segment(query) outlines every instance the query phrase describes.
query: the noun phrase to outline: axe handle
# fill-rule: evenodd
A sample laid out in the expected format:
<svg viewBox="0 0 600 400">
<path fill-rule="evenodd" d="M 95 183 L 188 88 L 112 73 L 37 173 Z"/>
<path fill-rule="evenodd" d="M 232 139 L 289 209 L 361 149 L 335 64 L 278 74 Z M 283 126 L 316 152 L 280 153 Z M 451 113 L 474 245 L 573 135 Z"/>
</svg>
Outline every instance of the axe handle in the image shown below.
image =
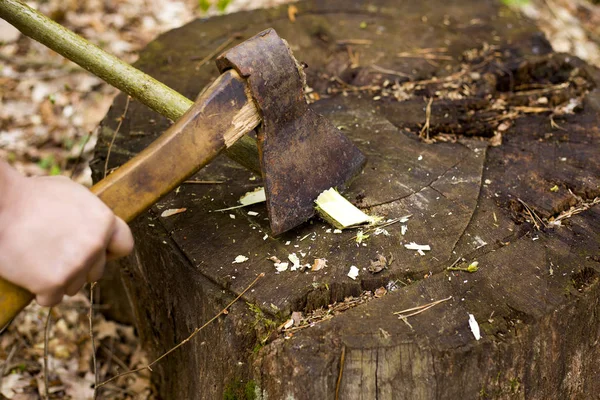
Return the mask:
<svg viewBox="0 0 600 400">
<path fill-rule="evenodd" d="M 155 142 L 107 177 L 92 187 L 91 191 L 113 210 L 116 215 L 129 222 L 215 158 L 220 152 L 229 148 L 247 133 L 253 130 L 261 120 L 245 81 L 232 69 L 223 74 L 207 89 L 200 96 L 191 108 Z M 34 298 L 30 292 L 0 278 L 0 329 L 9 322 Z"/>
<path fill-rule="evenodd" d="M 194 103 L 189 99 L 148 75 L 97 47 L 75 33 L 57 23 L 30 7 L 20 0 L 0 0 L 0 18 L 4 19 L 18 29 L 25 35 L 41 43 L 90 72 L 164 116 L 174 121 L 178 120 Z M 225 151 L 228 157 L 254 172 L 261 173 L 256 142 L 253 138 L 246 136 Z"/>
</svg>

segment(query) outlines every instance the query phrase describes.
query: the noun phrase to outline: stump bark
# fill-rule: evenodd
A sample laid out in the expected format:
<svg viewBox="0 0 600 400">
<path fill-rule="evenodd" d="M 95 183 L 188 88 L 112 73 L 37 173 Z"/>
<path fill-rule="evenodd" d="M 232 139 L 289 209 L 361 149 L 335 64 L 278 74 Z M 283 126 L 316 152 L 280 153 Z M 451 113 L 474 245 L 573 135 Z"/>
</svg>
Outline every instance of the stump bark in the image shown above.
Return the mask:
<svg viewBox="0 0 600 400">
<path fill-rule="evenodd" d="M 154 358 L 168 350 L 217 313 L 263 271 L 267 276 L 225 315 L 154 367 L 153 380 L 163 398 L 197 399 L 502 399 L 595 398 L 600 391 L 600 285 L 600 207 L 595 204 L 600 193 L 600 73 L 576 58 L 555 53 L 531 22 L 490 0 L 412 2 L 337 0 L 299 2 L 295 22 L 289 21 L 287 6 L 196 21 L 159 37 L 142 52 L 137 66 L 192 99 L 219 73 L 213 64 L 198 63 L 228 39 L 237 43 L 270 26 L 288 40 L 297 57 L 308 64 L 308 85 L 313 89 L 314 109 L 334 122 L 368 156 L 368 164 L 345 195 L 366 212 L 389 219 L 411 215 L 408 221 L 390 225 L 357 244 L 354 230 L 335 235 L 317 218 L 280 237 L 270 236 L 264 204 L 220 213 L 214 210 L 234 206 L 241 195 L 261 185 L 259 178 L 222 156 L 194 177 L 198 180 L 226 181 L 222 184 L 185 184 L 134 222 L 136 253 L 121 263 L 123 279 L 143 344 Z M 110 167 L 117 167 L 150 143 L 171 123 L 133 101 L 111 152 Z M 93 167 L 97 178 L 101 176 L 106 151 L 125 106 L 125 96 L 119 96 L 104 121 Z M 285 260 L 293 252 L 306 264 L 320 257 L 329 260 L 323 270 L 275 272 L 271 256 Z M 409 318 L 399 319 L 395 312 L 450 297 L 447 301 Z M 276 328 L 298 310 L 303 316 L 302 324 L 282 331 Z M 380 255 L 392 262 L 379 273 L 370 273 L 368 267 Z M 446 270 L 460 259 L 459 266 L 479 262 L 477 273 Z M 410 242 L 432 246 L 423 256 L 404 247 Z M 482 338 L 476 341 L 469 325 L 469 313 L 478 321 Z M 173 208 L 187 208 L 184 213 L 162 219 L 161 212 Z M 361 270 L 356 281 L 346 276 L 352 264 Z M 232 263 L 239 254 L 250 258 L 243 264 Z"/>
</svg>

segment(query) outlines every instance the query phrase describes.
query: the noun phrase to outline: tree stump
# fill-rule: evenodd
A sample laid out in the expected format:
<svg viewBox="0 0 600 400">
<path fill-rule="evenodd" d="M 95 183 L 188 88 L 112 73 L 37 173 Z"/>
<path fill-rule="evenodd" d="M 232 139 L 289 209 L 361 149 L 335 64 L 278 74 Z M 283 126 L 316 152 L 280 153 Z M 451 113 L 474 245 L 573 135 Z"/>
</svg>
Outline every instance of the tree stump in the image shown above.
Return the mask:
<svg viewBox="0 0 600 400">
<path fill-rule="evenodd" d="M 367 213 L 391 220 L 410 215 L 408 221 L 388 225 L 357 244 L 356 229 L 337 234 L 317 218 L 280 237 L 270 236 L 264 204 L 219 213 L 214 210 L 234 206 L 241 195 L 261 185 L 259 178 L 222 156 L 198 174 L 196 180 L 225 181 L 221 184 L 185 184 L 135 221 L 136 253 L 122 263 L 123 278 L 143 343 L 153 358 L 169 350 L 217 313 L 261 273 L 267 275 L 223 316 L 153 368 L 153 379 L 164 399 L 418 399 L 591 398 L 600 393 L 600 318 L 598 274 L 600 266 L 600 174 L 600 72 L 571 56 L 556 54 L 531 22 L 490 0 L 414 2 L 337 0 L 299 2 L 295 22 L 289 19 L 287 6 L 196 21 L 159 37 L 143 51 L 136 66 L 192 99 L 219 73 L 213 63 L 202 61 L 227 41 L 234 45 L 271 26 L 289 42 L 297 57 L 308 64 L 308 80 L 315 109 L 335 123 L 368 157 L 367 166 L 344 195 Z M 153 141 L 171 123 L 133 100 L 111 150 L 110 167 L 117 167 Z M 97 179 L 101 174 L 108 147 L 125 106 L 125 96 L 119 96 L 103 123 L 94 168 Z M 303 265 L 325 257 L 328 266 L 318 271 L 276 271 L 270 256 L 285 260 L 291 252 L 299 256 Z M 401 319 L 394 313 L 443 299 L 449 299 L 413 316 Z M 411 242 L 432 246 L 423 256 L 404 247 Z M 448 266 L 464 267 L 477 260 L 478 272 L 448 271 Z M 477 320 L 482 337 L 477 341 L 469 326 L 469 313 Z M 303 313 L 296 326 L 280 328 L 293 312 Z M 159 215 L 171 207 L 188 209 L 166 219 Z M 346 275 L 352 265 L 361 270 L 355 281 Z M 389 265 L 379 272 L 375 262 L 381 255 Z M 232 263 L 238 254 L 250 258 L 246 263 Z"/>
</svg>

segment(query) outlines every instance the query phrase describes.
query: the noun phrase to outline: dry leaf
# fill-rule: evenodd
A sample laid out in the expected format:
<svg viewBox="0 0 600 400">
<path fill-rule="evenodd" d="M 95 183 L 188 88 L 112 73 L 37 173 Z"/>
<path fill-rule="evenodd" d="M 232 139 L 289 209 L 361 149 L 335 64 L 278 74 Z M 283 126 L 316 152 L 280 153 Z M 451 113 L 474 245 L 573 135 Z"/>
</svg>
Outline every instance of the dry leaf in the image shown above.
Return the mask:
<svg viewBox="0 0 600 400">
<path fill-rule="evenodd" d="M 298 8 L 294 5 L 289 5 L 288 8 L 288 17 L 289 19 L 293 24 L 296 20 L 296 16 L 298 12 Z"/>
<path fill-rule="evenodd" d="M 387 258 L 382 255 L 378 254 L 377 255 L 377 259 L 371 261 L 369 266 L 367 269 L 369 272 L 375 274 L 380 272 L 387 268 L 388 264 Z"/>
<path fill-rule="evenodd" d="M 117 324 L 111 321 L 102 320 L 94 324 L 94 329 L 96 340 L 100 340 L 111 337 L 109 338 L 119 339 L 119 335 L 117 329 Z"/>
<path fill-rule="evenodd" d="M 327 260 L 325 259 L 315 259 L 313 264 L 311 268 L 311 271 L 315 272 L 320 270 L 327 266 Z"/>
</svg>

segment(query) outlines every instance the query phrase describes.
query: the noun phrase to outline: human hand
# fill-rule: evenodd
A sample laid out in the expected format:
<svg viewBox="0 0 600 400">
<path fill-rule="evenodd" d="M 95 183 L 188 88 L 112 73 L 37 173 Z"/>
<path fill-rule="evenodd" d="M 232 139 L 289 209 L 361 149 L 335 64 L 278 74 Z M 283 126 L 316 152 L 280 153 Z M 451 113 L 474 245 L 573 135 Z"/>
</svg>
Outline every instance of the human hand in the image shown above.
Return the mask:
<svg viewBox="0 0 600 400">
<path fill-rule="evenodd" d="M 86 188 L 64 177 L 25 178 L 0 160 L 0 276 L 5 279 L 26 289 L 35 295 L 38 303 L 43 306 L 51 306 L 60 302 L 65 294 L 73 296 L 88 282 L 99 280 L 103 274 L 106 261 L 125 256 L 133 250 L 133 239 L 130 229 L 123 220 L 115 216 L 109 208 Z"/>
</svg>

